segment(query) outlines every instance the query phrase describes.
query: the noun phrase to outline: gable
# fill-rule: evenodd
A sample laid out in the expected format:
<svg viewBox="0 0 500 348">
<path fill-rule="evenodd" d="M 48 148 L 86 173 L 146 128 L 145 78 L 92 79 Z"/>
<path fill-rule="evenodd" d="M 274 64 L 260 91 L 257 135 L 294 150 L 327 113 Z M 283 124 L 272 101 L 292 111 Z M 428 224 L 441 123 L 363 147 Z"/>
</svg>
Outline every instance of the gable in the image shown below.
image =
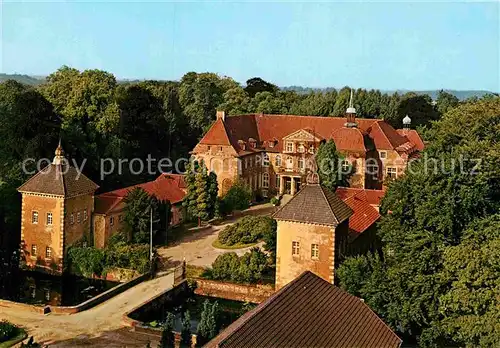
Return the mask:
<svg viewBox="0 0 500 348">
<path fill-rule="evenodd" d="M 319 142 L 324 138 L 319 138 L 319 137 L 313 134 L 313 132 L 305 129 L 301 129 L 299 130 L 294 132 L 282 138 L 284 139 L 282 140 L 295 141 Z"/>
</svg>

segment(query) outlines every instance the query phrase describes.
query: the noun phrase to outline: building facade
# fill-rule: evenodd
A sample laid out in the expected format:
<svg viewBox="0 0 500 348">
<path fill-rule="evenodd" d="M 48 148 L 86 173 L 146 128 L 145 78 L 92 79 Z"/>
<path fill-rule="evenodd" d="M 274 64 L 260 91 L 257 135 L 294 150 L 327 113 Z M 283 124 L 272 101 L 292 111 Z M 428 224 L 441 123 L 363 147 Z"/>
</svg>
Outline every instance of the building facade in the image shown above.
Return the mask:
<svg viewBox="0 0 500 348">
<path fill-rule="evenodd" d="M 307 176 L 312 170 L 312 161 L 317 150 L 322 143 L 332 139 L 335 143 L 337 149 L 345 158 L 345 162 L 341 163 L 341 167 L 352 168 L 350 186 L 355 188 L 382 189 L 386 180 L 397 177 L 403 173 L 410 159 L 416 157 L 424 149 L 424 144 L 418 133 L 410 128 L 410 122 L 406 121 L 404 129 L 397 130 L 381 119 L 358 119 L 355 115 L 355 109 L 350 107 L 345 118 L 333 117 L 251 114 L 227 117 L 223 111 L 218 111 L 216 121 L 192 151 L 195 158 L 203 161 L 209 169 L 215 171 L 218 177 L 220 194 L 224 194 L 235 181 L 243 181 L 256 193 L 265 196 L 273 194 L 295 194 L 305 182 Z"/>
<path fill-rule="evenodd" d="M 29 268 L 42 268 L 49 272 L 62 273 L 65 255 L 68 247 L 85 237 L 91 239 L 91 220 L 94 209 L 94 194 L 98 186 L 75 168 L 69 165 L 64 157 L 61 144 L 56 150 L 53 162 L 44 168 L 25 183 L 18 190 L 22 196 L 21 225 L 21 251 L 23 259 Z"/>
</svg>

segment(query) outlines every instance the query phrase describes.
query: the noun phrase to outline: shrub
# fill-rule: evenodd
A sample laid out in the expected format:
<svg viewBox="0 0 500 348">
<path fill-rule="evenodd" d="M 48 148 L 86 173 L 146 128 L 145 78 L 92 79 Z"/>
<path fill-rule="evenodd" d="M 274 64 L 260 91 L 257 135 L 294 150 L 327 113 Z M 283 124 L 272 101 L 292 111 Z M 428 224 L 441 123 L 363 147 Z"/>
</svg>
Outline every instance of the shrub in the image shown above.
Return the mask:
<svg viewBox="0 0 500 348">
<path fill-rule="evenodd" d="M 191 331 L 191 322 L 189 310 L 184 311 L 184 316 L 182 320 L 181 339 L 181 344 L 191 347 L 192 342 Z"/>
<path fill-rule="evenodd" d="M 275 234 L 276 228 L 276 223 L 272 218 L 265 216 L 245 216 L 234 224 L 226 227 L 220 232 L 218 238 L 221 243 L 222 244 L 230 246 L 240 243 L 247 244 L 256 242 L 266 236 Z"/>
<path fill-rule="evenodd" d="M 226 214 L 230 213 L 235 210 L 243 210 L 248 208 L 252 199 L 252 193 L 248 186 L 241 182 L 236 182 L 228 191 L 224 197 L 222 201 L 221 210 Z"/>
<path fill-rule="evenodd" d="M 253 283 L 261 279 L 262 275 L 268 268 L 268 260 L 267 255 L 258 248 L 252 248 L 251 250 L 240 257 L 236 253 L 232 252 L 226 253 L 219 255 L 212 265 L 212 279 L 231 281 Z"/>
<path fill-rule="evenodd" d="M 74 273 L 82 275 L 86 277 L 91 277 L 95 275 L 101 276 L 104 270 L 104 265 L 105 255 L 103 250 L 92 247 L 73 247 L 68 250 L 68 255 L 72 269 Z"/>
<path fill-rule="evenodd" d="M 277 206 L 279 203 L 280 202 L 278 198 L 277 197 L 273 197 L 270 199 L 270 203 L 275 206 Z"/>
<path fill-rule="evenodd" d="M 0 343 L 8 340 L 12 338 L 17 335 L 18 331 L 18 327 L 7 321 L 3 320 L 1 321 L 0 322 Z"/>
</svg>

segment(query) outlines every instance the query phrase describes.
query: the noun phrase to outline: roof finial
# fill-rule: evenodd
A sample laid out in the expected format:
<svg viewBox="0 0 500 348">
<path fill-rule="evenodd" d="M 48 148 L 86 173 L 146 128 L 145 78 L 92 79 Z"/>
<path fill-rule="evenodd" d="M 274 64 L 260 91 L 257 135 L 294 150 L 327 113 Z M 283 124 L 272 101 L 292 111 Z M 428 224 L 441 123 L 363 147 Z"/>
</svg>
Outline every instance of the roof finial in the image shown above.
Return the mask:
<svg viewBox="0 0 500 348">
<path fill-rule="evenodd" d="M 61 165 L 65 161 L 64 152 L 64 151 L 61 144 L 61 138 L 59 138 L 59 142 L 57 147 L 55 151 L 55 156 L 53 160 L 52 164 L 57 165 Z"/>
<path fill-rule="evenodd" d="M 356 120 L 355 121 L 356 115 L 356 110 L 353 105 L 353 90 L 351 87 L 350 91 L 350 95 L 349 106 L 346 111 L 347 124 L 346 122 L 345 126 L 349 128 L 353 128 L 357 127 Z"/>
</svg>

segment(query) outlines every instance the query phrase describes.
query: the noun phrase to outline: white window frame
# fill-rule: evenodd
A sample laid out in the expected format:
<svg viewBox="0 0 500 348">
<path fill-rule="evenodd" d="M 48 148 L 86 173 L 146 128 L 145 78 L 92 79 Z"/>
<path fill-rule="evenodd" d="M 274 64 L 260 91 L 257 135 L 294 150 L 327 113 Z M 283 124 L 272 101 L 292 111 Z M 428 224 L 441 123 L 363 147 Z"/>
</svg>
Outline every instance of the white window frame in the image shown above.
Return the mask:
<svg viewBox="0 0 500 348">
<path fill-rule="evenodd" d="M 74 213 L 71 213 L 70 216 L 70 224 L 73 225 L 75 221 L 74 217 Z"/>
<path fill-rule="evenodd" d="M 269 167 L 270 162 L 269 159 L 269 155 L 267 153 L 263 153 L 262 162 L 263 166 L 265 167 Z"/>
<path fill-rule="evenodd" d="M 88 212 L 86 208 L 83 212 L 83 217 L 85 222 L 88 218 Z"/>
<path fill-rule="evenodd" d="M 292 256 L 298 256 L 300 253 L 300 242 L 298 241 L 292 241 Z"/>
<path fill-rule="evenodd" d="M 393 179 L 397 178 L 397 168 L 395 167 L 387 167 L 386 172 L 387 177 L 389 178 L 393 178 Z M 392 175 L 393 173 L 393 177 Z"/>
<path fill-rule="evenodd" d="M 315 149 L 314 145 L 311 145 L 308 150 L 309 153 L 314 154 Z"/>
<path fill-rule="evenodd" d="M 52 212 L 47 212 L 46 217 L 46 221 L 47 225 L 53 225 L 53 216 Z"/>
<path fill-rule="evenodd" d="M 387 151 L 379 151 L 379 157 L 382 159 L 386 159 L 387 157 Z"/>
<path fill-rule="evenodd" d="M 300 153 L 304 153 L 306 151 L 305 148 L 304 144 L 299 144 L 298 147 L 298 152 Z"/>
<path fill-rule="evenodd" d="M 110 221 L 109 219 L 110 223 L 110 226 L 113 226 L 114 224 L 114 217 L 112 216 L 110 216 Z"/>
<path fill-rule="evenodd" d="M 280 167 L 282 164 L 282 159 L 281 155 L 276 155 L 275 160 L 275 166 Z"/>
<path fill-rule="evenodd" d="M 293 152 L 294 144 L 292 141 L 287 141 L 285 145 L 285 151 L 288 152 Z"/>
<path fill-rule="evenodd" d="M 350 166 L 350 162 L 347 160 L 343 160 L 341 164 L 343 174 L 344 173 L 345 173 L 349 170 Z"/>
<path fill-rule="evenodd" d="M 32 224 L 38 224 L 39 218 L 38 220 L 39 216 L 39 215 L 38 211 L 32 211 Z"/>
<path fill-rule="evenodd" d="M 280 187 L 281 181 L 280 183 L 281 178 L 280 175 L 276 174 L 278 175 L 275 175 L 275 187 L 278 188 Z"/>
<path fill-rule="evenodd" d="M 45 258 L 49 259 L 52 258 L 52 250 L 50 246 L 46 246 L 46 249 Z"/>
<path fill-rule="evenodd" d="M 32 244 L 31 249 L 31 256 L 33 257 L 37 257 L 37 246 L 36 244 Z"/>
<path fill-rule="evenodd" d="M 315 259 L 315 260 L 319 259 L 319 244 L 317 244 L 313 243 L 312 245 L 311 243 L 311 259 Z"/>
<path fill-rule="evenodd" d="M 81 213 L 79 212 L 77 212 L 77 223 L 81 223 Z"/>
<path fill-rule="evenodd" d="M 269 180 L 270 178 L 268 173 L 263 173 L 262 176 L 262 188 L 269 188 Z"/>
</svg>

